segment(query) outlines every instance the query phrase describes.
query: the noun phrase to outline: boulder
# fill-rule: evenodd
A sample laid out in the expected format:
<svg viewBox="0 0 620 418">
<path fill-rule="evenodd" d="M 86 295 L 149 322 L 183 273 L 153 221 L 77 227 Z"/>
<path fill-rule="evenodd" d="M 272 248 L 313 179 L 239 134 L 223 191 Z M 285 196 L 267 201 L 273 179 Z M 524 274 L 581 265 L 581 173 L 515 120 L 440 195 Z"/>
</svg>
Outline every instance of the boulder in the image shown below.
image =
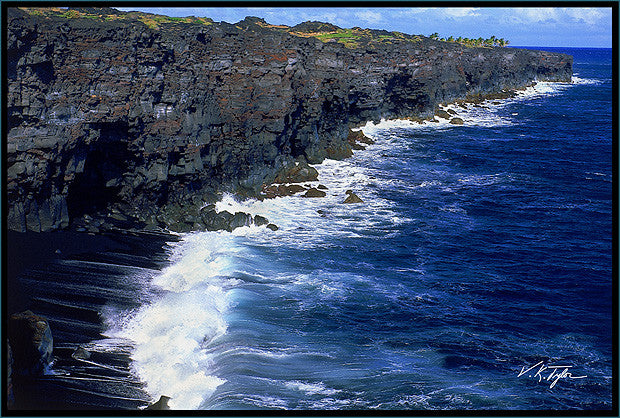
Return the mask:
<svg viewBox="0 0 620 418">
<path fill-rule="evenodd" d="M 174 232 L 181 233 L 185 233 L 193 231 L 193 225 L 187 223 L 182 221 L 178 222 L 175 222 L 169 225 L 169 229 Z"/>
<path fill-rule="evenodd" d="M 349 135 L 348 133 L 347 141 L 352 145 L 358 142 L 364 143 L 369 145 L 374 143 L 374 140 L 373 140 L 365 135 L 362 130 L 355 131 L 349 130 Z"/>
<path fill-rule="evenodd" d="M 25 311 L 20 313 L 14 314 L 9 318 L 8 329 L 9 344 L 11 345 L 13 358 L 13 366 L 12 371 L 14 375 L 29 376 L 35 376 L 43 374 L 52 362 L 53 344 L 53 339 L 50 327 L 46 318 L 37 315 L 30 311 Z"/>
<path fill-rule="evenodd" d="M 290 196 L 300 192 L 306 190 L 304 187 L 298 184 L 292 184 L 288 185 L 280 184 L 274 184 L 262 188 L 262 195 L 267 198 L 272 198 L 284 196 Z"/>
<path fill-rule="evenodd" d="M 224 215 L 223 216 L 223 212 L 218 213 L 215 209 L 205 208 L 205 210 L 201 211 L 201 217 L 202 223 L 208 231 L 213 231 L 222 230 L 226 229 L 228 216 Z M 233 215 L 227 212 L 225 212 L 231 217 Z"/>
<path fill-rule="evenodd" d="M 233 230 L 239 227 L 248 226 L 252 223 L 252 216 L 244 212 L 236 212 L 233 216 L 228 225 L 228 230 Z"/>
<path fill-rule="evenodd" d="M 304 162 L 299 162 L 294 165 L 289 166 L 282 170 L 275 178 L 274 183 L 278 184 L 287 183 L 299 183 L 311 181 L 316 181 L 318 178 L 318 171 L 313 167 Z"/>
<path fill-rule="evenodd" d="M 78 347 L 72 354 L 71 356 L 73 359 L 80 360 L 86 360 L 90 359 L 91 355 L 89 351 L 88 351 L 82 347 Z"/>
<path fill-rule="evenodd" d="M 254 223 L 256 226 L 260 226 L 269 224 L 269 222 L 266 218 L 259 215 L 255 215 L 254 218 Z"/>
<path fill-rule="evenodd" d="M 150 405 L 145 408 L 147 410 L 169 410 L 170 408 L 168 405 L 168 403 L 171 398 L 167 396 L 162 395 L 158 401 Z"/>
<path fill-rule="evenodd" d="M 275 224 L 269 223 L 266 227 L 269 229 L 273 231 L 277 231 L 279 229 Z"/>
<path fill-rule="evenodd" d="M 347 190 L 346 194 L 348 195 L 344 202 L 342 203 L 347 204 L 363 203 L 363 200 L 350 190 Z"/>
<path fill-rule="evenodd" d="M 464 123 L 463 119 L 456 117 L 455 117 L 450 120 L 451 125 L 452 124 L 457 125 L 463 125 Z"/>
<path fill-rule="evenodd" d="M 440 117 L 444 119 L 450 119 L 451 117 L 450 113 L 449 113 L 446 111 L 440 109 L 435 112 L 435 116 Z"/>
<path fill-rule="evenodd" d="M 321 197 L 325 197 L 326 195 L 327 194 L 323 191 L 316 188 L 311 188 L 302 196 L 305 197 L 310 198 Z"/>
</svg>

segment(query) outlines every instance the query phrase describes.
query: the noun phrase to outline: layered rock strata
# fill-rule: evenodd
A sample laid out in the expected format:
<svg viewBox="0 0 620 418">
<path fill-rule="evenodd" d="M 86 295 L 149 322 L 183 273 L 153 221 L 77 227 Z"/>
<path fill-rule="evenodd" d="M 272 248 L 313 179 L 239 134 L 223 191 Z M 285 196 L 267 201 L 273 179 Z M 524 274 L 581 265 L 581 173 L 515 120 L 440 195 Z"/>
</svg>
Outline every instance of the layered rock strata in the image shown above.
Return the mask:
<svg viewBox="0 0 620 418">
<path fill-rule="evenodd" d="M 422 37 L 406 37 L 383 31 L 375 36 L 390 42 L 366 44 L 327 42 L 311 35 L 312 25 L 296 28 L 274 27 L 257 18 L 247 18 L 237 24 L 175 21 L 154 26 L 149 19 L 127 20 L 121 12 L 99 9 L 100 19 L 67 13 L 54 16 L 9 7 L 6 39 L 8 71 L 7 124 L 7 170 L 8 226 L 14 230 L 46 231 L 65 227 L 81 219 L 104 217 L 139 227 L 169 227 L 209 203 L 224 191 L 255 197 L 282 172 L 291 169 L 295 162 L 316 164 L 327 158 L 344 158 L 352 154 L 349 128 L 383 118 L 432 117 L 438 104 L 523 86 L 536 80 L 571 81 L 572 57 L 563 54 L 506 48 L 472 48 Z M 202 224 L 185 222 L 183 228 L 200 228 Z"/>
</svg>

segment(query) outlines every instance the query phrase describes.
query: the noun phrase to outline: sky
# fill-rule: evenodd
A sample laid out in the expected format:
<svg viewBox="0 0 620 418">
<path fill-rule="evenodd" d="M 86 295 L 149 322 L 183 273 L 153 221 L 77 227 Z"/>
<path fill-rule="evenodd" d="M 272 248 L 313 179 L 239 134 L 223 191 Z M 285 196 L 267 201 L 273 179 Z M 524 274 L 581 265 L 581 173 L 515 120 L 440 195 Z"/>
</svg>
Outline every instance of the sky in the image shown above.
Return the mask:
<svg viewBox="0 0 620 418">
<path fill-rule="evenodd" d="M 344 28 L 358 27 L 402 32 L 412 34 L 429 35 L 437 31 L 440 37 L 459 36 L 473 38 L 494 36 L 509 40 L 511 46 L 584 47 L 612 48 L 612 7 L 568 7 L 564 8 L 550 7 L 527 7 L 511 8 L 489 7 L 423 7 L 407 8 L 379 7 L 372 8 L 332 7 L 277 8 L 251 7 L 189 8 L 185 7 L 149 8 L 117 8 L 124 11 L 134 10 L 177 17 L 195 16 L 200 17 L 209 17 L 216 21 L 235 23 L 250 15 L 264 18 L 269 24 L 284 24 L 290 26 L 309 20 L 328 22 Z"/>
</svg>

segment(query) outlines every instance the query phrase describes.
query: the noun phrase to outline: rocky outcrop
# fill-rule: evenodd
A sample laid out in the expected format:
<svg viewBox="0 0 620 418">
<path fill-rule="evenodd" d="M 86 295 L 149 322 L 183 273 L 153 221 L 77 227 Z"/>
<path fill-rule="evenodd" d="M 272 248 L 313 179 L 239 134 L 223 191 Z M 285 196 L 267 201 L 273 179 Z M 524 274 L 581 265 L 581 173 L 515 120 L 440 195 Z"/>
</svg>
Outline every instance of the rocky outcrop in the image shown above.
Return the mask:
<svg viewBox="0 0 620 418">
<path fill-rule="evenodd" d="M 303 196 L 303 197 L 310 198 L 324 197 L 326 196 L 326 192 L 323 191 L 318 189 L 319 188 L 311 188 L 306 191 L 306 192 Z"/>
<path fill-rule="evenodd" d="M 273 182 L 276 183 L 300 183 L 314 181 L 318 180 L 318 171 L 313 167 L 304 162 L 296 162 L 289 167 L 286 167 L 278 173 Z"/>
<path fill-rule="evenodd" d="M 8 322 L 8 335 L 12 356 L 12 366 L 11 370 L 13 376 L 31 377 L 41 375 L 48 368 L 52 361 L 53 345 L 53 337 L 47 319 L 37 315 L 30 311 L 24 311 L 24 312 L 11 315 Z"/>
<path fill-rule="evenodd" d="M 347 190 L 345 193 L 347 194 L 347 198 L 345 199 L 343 203 L 346 204 L 350 204 L 363 203 L 363 200 L 353 192 L 351 190 Z"/>
<path fill-rule="evenodd" d="M 162 395 L 158 401 L 150 405 L 145 408 L 147 410 L 169 410 L 170 408 L 168 405 L 168 403 L 171 398 L 167 396 Z"/>
<path fill-rule="evenodd" d="M 293 28 L 275 27 L 253 17 L 233 25 L 197 19 L 191 21 L 124 13 L 109 9 L 82 9 L 53 12 L 7 8 L 7 164 L 8 227 L 13 230 L 49 231 L 83 221 L 85 216 L 146 227 L 168 227 L 194 215 L 195 209 L 214 202 L 220 192 L 231 191 L 243 196 L 259 196 L 264 184 L 272 184 L 278 175 L 295 164 L 315 164 L 326 158 L 346 158 L 359 141 L 349 141 L 349 128 L 380 118 L 432 117 L 437 104 L 525 85 L 535 80 L 570 81 L 573 58 L 564 54 L 504 48 L 472 48 L 426 38 L 392 34 L 389 43 L 327 42 L 311 35 L 318 22 Z M 180 229 L 195 228 L 201 221 L 184 221 Z M 115 212 L 127 220 L 111 218 Z M 320 30 L 339 30 L 328 25 Z M 181 213 L 175 220 L 168 213 Z M 99 228 L 90 223 L 82 228 Z"/>
</svg>

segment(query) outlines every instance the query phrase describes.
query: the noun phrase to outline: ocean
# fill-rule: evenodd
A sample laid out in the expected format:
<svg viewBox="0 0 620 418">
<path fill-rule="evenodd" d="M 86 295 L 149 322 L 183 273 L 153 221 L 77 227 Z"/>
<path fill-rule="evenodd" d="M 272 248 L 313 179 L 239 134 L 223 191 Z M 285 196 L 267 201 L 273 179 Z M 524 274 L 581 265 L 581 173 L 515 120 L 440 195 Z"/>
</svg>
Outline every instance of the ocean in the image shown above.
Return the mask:
<svg viewBox="0 0 620 418">
<path fill-rule="evenodd" d="M 82 344 L 93 352 L 126 350 L 131 360 L 131 374 L 154 400 L 169 395 L 172 409 L 229 410 L 233 409 L 496 410 L 604 410 L 612 408 L 612 186 L 612 49 L 552 49 L 574 55 L 574 83 L 539 83 L 511 99 L 485 102 L 482 106 L 450 107 L 466 122 L 460 127 L 444 121 L 421 124 L 397 120 L 365 125 L 361 130 L 377 142 L 343 161 L 327 160 L 318 166 L 320 184 L 327 187 L 325 198 L 282 197 L 261 201 L 239 201 L 227 194 L 216 208 L 263 215 L 279 227 L 278 231 L 252 226 L 228 232 L 191 232 L 166 247 L 167 268 L 124 269 L 118 286 L 131 303 L 116 295 L 100 308 L 107 337 Z M 350 189 L 365 203 L 342 204 Z"/>
</svg>

